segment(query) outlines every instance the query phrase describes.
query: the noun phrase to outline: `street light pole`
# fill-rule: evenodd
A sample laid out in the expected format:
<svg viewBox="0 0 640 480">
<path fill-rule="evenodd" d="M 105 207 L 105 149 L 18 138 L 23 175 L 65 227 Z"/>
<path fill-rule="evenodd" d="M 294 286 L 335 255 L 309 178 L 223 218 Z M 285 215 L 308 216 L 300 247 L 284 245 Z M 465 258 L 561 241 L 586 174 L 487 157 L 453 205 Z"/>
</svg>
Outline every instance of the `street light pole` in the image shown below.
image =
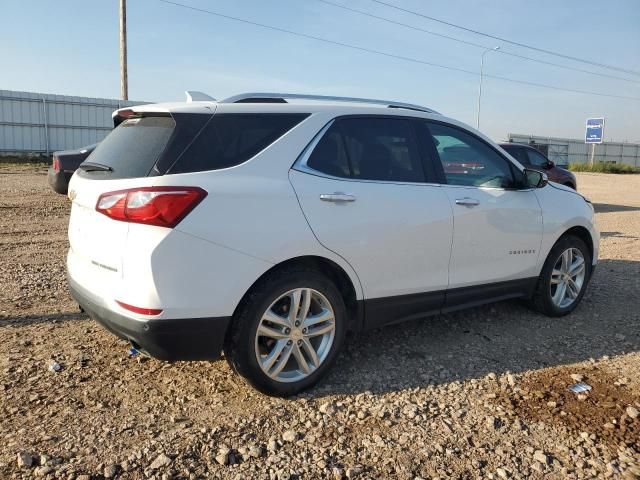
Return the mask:
<svg viewBox="0 0 640 480">
<path fill-rule="evenodd" d="M 497 46 L 484 51 L 481 56 L 480 72 L 479 89 L 477 107 L 477 128 L 479 131 L 480 125 L 481 100 L 482 91 L 483 77 L 484 55 L 492 51 L 497 51 L 501 47 Z"/>
</svg>

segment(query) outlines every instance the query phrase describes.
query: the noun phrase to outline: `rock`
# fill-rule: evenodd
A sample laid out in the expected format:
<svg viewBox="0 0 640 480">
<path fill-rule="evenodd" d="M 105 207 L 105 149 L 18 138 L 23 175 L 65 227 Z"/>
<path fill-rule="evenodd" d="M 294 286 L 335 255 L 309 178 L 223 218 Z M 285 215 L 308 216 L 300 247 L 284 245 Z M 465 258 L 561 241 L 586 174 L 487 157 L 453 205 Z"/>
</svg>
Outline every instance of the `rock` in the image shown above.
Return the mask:
<svg viewBox="0 0 640 480">
<path fill-rule="evenodd" d="M 546 454 L 541 450 L 536 450 L 533 457 L 534 460 L 541 463 L 542 464 L 547 465 L 551 464 L 552 460 L 550 456 Z"/>
<path fill-rule="evenodd" d="M 499 419 L 493 416 L 488 416 L 486 419 L 486 423 L 487 427 L 491 430 L 495 430 L 499 429 L 501 424 Z"/>
<path fill-rule="evenodd" d="M 322 404 L 319 409 L 320 412 L 324 414 L 330 415 L 334 415 L 337 411 L 337 409 L 335 405 L 331 402 L 327 402 L 327 403 Z"/>
<path fill-rule="evenodd" d="M 499 477 L 505 479 L 509 478 L 510 475 L 508 471 L 505 469 L 501 467 L 500 467 L 496 469 L 496 472 Z"/>
<path fill-rule="evenodd" d="M 172 459 L 163 453 L 159 455 L 158 455 L 152 463 L 151 462 L 150 468 L 154 470 L 170 465 L 172 463 Z"/>
<path fill-rule="evenodd" d="M 104 474 L 105 479 L 110 479 L 115 477 L 118 471 L 118 469 L 117 465 L 113 464 L 109 465 L 104 468 L 103 476 Z"/>
<path fill-rule="evenodd" d="M 267 445 L 267 450 L 270 452 L 275 452 L 278 448 L 278 444 L 275 438 L 270 438 Z"/>
<path fill-rule="evenodd" d="M 626 413 L 629 417 L 633 419 L 637 419 L 640 415 L 640 413 L 638 409 L 632 406 L 628 406 L 626 409 Z"/>
<path fill-rule="evenodd" d="M 229 464 L 230 460 L 230 455 L 231 451 L 229 448 L 223 447 L 218 452 L 215 457 L 216 462 L 221 465 L 225 465 Z"/>
<path fill-rule="evenodd" d="M 53 467 L 49 466 L 40 466 L 42 467 L 37 467 L 34 471 L 35 475 L 38 477 L 43 477 L 53 472 L 54 471 Z"/>
<path fill-rule="evenodd" d="M 331 473 L 334 479 L 337 480 L 342 480 L 344 473 L 343 469 L 339 467 L 333 467 Z"/>
<path fill-rule="evenodd" d="M 581 382 L 585 379 L 584 375 L 576 373 L 570 375 L 571 379 L 577 383 Z"/>
<path fill-rule="evenodd" d="M 356 478 L 356 477 L 362 473 L 363 469 L 362 467 L 358 466 L 354 467 L 351 467 L 346 470 L 346 475 L 348 479 Z"/>
<path fill-rule="evenodd" d="M 32 467 L 33 463 L 34 463 L 34 459 L 32 455 L 26 452 L 21 452 L 17 454 L 17 463 L 19 467 L 29 468 Z"/>
<path fill-rule="evenodd" d="M 285 442 L 295 442 L 298 438 L 298 433 L 293 430 L 288 430 L 283 433 L 283 437 L 282 437 Z"/>
<path fill-rule="evenodd" d="M 91 476 L 87 474 L 81 474 L 76 477 L 76 480 L 91 480 Z"/>
<path fill-rule="evenodd" d="M 248 452 L 249 456 L 254 458 L 258 458 L 262 455 L 263 451 L 261 447 L 253 445 L 249 447 Z"/>
</svg>

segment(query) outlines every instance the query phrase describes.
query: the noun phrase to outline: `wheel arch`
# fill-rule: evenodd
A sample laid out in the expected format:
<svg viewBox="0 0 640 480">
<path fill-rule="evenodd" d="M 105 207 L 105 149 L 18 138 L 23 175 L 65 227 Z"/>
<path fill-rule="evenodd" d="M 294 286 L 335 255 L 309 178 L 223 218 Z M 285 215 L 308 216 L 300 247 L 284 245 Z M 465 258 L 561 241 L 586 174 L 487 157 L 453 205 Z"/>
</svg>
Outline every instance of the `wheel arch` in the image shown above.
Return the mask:
<svg viewBox="0 0 640 480">
<path fill-rule="evenodd" d="M 554 244 L 554 245 L 563 238 L 567 236 L 571 235 L 575 236 L 579 238 L 586 244 L 589 249 L 589 253 L 592 261 L 594 256 L 594 243 L 590 233 L 588 229 L 582 226 L 574 226 L 565 231 L 558 239 Z"/>
<path fill-rule="evenodd" d="M 325 257 L 314 255 L 307 255 L 291 258 L 283 261 L 271 267 L 253 282 L 236 307 L 234 313 L 234 317 L 254 289 L 266 278 L 275 272 L 281 270 L 294 267 L 302 267 L 314 269 L 327 276 L 336 286 L 339 290 L 345 303 L 349 319 L 349 324 L 346 330 L 359 330 L 362 328 L 364 312 L 362 306 L 362 302 L 358 301 L 358 294 L 354 282 L 344 268 L 334 261 Z"/>
</svg>

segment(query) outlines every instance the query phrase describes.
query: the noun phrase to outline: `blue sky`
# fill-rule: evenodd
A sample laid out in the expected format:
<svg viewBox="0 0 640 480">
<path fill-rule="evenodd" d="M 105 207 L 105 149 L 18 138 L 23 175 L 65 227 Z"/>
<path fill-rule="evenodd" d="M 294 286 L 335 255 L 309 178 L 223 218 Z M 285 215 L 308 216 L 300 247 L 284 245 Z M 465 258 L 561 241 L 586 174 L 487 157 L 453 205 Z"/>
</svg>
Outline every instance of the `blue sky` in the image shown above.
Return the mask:
<svg viewBox="0 0 640 480">
<path fill-rule="evenodd" d="M 129 98 L 154 101 L 183 100 L 185 89 L 202 90 L 219 99 L 244 91 L 285 91 L 392 99 L 426 105 L 475 126 L 478 76 L 470 75 L 353 50 L 275 32 L 151 0 L 128 0 L 129 52 Z M 118 0 L 3 0 L 0 36 L 0 89 L 114 98 L 119 97 Z M 535 0 L 386 0 L 400 6 L 501 37 L 609 65 L 640 71 L 640 2 L 636 0 Z M 363 16 L 312 0 L 175 0 L 181 3 L 341 42 L 478 72 L 482 50 Z M 481 129 L 495 140 L 504 140 L 509 132 L 582 138 L 587 116 L 606 116 L 605 139 L 640 142 L 640 102 L 552 90 L 484 78 Z M 634 79 L 637 83 L 583 74 L 491 52 L 485 56 L 485 73 L 560 87 L 640 98 L 640 78 L 538 53 L 454 29 L 365 0 L 331 0 L 373 14 L 492 47 L 561 64 Z"/>
</svg>

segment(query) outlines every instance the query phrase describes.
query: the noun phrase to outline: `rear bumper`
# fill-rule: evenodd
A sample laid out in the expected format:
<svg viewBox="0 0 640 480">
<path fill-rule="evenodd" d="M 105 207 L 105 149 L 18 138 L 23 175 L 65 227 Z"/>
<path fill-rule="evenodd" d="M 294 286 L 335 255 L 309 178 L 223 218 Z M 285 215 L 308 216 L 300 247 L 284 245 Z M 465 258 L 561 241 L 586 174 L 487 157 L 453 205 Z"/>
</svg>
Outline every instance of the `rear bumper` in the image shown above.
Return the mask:
<svg viewBox="0 0 640 480">
<path fill-rule="evenodd" d="M 133 343 L 136 348 L 156 358 L 163 360 L 214 360 L 220 357 L 226 332 L 230 321 L 230 317 L 165 319 L 142 321 L 128 318 L 107 308 L 94 299 L 90 293 L 71 278 L 67 276 L 69 289 L 73 297 L 89 316 L 114 334 Z"/>
<path fill-rule="evenodd" d="M 52 189 L 57 193 L 61 194 L 66 195 L 68 191 L 68 187 L 70 179 L 74 172 L 68 173 L 61 171 L 55 171 L 51 166 L 48 170 L 48 182 Z"/>
</svg>

